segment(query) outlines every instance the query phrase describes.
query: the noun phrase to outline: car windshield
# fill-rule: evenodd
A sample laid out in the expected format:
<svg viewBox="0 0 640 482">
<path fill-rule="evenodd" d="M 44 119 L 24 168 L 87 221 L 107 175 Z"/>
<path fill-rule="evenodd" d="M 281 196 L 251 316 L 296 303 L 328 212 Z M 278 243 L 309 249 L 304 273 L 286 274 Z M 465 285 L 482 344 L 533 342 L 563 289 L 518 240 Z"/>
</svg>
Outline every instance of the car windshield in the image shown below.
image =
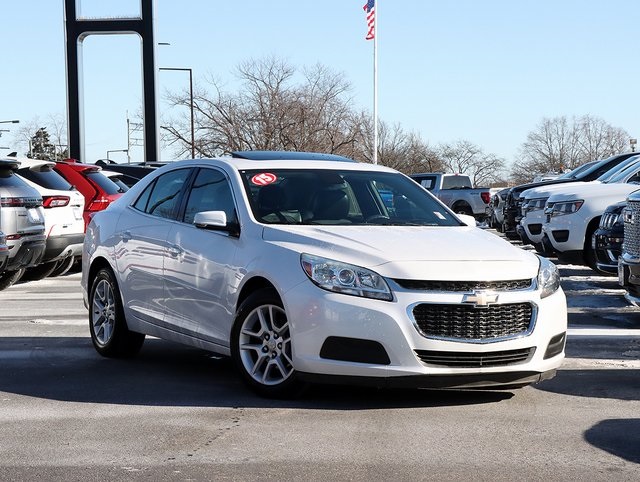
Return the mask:
<svg viewBox="0 0 640 482">
<path fill-rule="evenodd" d="M 597 163 L 597 161 L 591 161 L 575 168 L 572 170 L 559 176 L 557 179 L 571 179 L 575 178 L 577 174 L 579 174 L 587 169 Z"/>
<path fill-rule="evenodd" d="M 397 173 L 343 170 L 293 169 L 274 169 L 270 170 L 247 170 L 242 172 L 247 193 L 253 214 L 259 222 L 269 224 L 372 225 L 455 226 L 462 225 L 444 206 L 414 181 Z"/>
<path fill-rule="evenodd" d="M 624 168 L 616 170 L 612 173 L 604 180 L 601 178 L 605 176 L 604 175 L 599 178 L 598 179 L 604 182 L 609 183 L 616 183 L 625 182 L 625 179 L 631 174 L 635 173 L 638 169 L 640 165 L 640 157 L 633 157 L 628 159 L 622 164 Z"/>
</svg>

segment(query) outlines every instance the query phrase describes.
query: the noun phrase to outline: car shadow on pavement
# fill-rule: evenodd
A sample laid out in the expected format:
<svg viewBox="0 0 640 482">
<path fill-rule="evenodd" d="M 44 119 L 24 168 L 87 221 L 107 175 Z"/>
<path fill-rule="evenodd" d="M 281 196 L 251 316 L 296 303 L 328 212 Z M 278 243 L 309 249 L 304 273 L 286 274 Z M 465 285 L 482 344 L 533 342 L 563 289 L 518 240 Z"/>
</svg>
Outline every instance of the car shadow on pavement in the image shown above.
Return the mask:
<svg viewBox="0 0 640 482">
<path fill-rule="evenodd" d="M 606 398 L 635 401 L 640 400 L 640 387 L 637 382 L 640 378 L 640 370 L 636 369 L 575 369 L 559 370 L 554 378 L 533 386 L 538 390 L 574 396 L 598 398 Z"/>
<path fill-rule="evenodd" d="M 640 464 L 640 419 L 636 418 L 632 419 L 611 419 L 603 420 L 599 422 L 584 433 L 584 439 L 593 446 L 603 450 L 613 455 L 634 463 Z M 616 474 L 611 474 L 614 478 Z"/>
<path fill-rule="evenodd" d="M 342 386 L 313 385 L 295 400 L 264 399 L 255 395 L 244 386 L 230 359 L 212 355 L 208 352 L 156 339 L 147 339 L 140 353 L 136 358 L 125 360 L 103 358 L 96 353 L 88 337 L 0 337 L 0 392 L 62 401 L 95 403 L 160 406 L 235 407 L 270 407 L 347 410 L 456 406 L 494 403 L 510 399 L 514 395 L 509 391 L 462 390 L 397 390 Z"/>
</svg>

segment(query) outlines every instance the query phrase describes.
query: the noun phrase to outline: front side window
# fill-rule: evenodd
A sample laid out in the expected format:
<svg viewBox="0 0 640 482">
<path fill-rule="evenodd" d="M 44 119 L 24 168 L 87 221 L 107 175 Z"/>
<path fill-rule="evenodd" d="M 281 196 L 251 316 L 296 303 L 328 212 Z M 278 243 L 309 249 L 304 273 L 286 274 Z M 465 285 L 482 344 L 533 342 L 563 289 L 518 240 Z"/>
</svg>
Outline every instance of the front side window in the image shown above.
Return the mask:
<svg viewBox="0 0 640 482">
<path fill-rule="evenodd" d="M 134 204 L 133 207 L 141 211 L 152 215 L 170 219 L 174 218 L 179 205 L 180 195 L 183 187 L 189 176 L 191 169 L 178 169 L 165 173 L 157 178 L 143 191 Z"/>
<path fill-rule="evenodd" d="M 183 221 L 187 223 L 193 223 L 195 214 L 199 212 L 210 211 L 225 211 L 228 222 L 235 222 L 237 219 L 234 201 L 229 183 L 225 175 L 219 170 L 203 168 L 198 173 L 189 193 Z"/>
<path fill-rule="evenodd" d="M 241 172 L 253 214 L 259 222 L 267 224 L 374 225 L 460 226 L 459 221 L 438 201 L 425 191 L 414 181 L 398 173 L 341 170 L 297 169 L 276 169 L 272 170 L 249 170 Z"/>
</svg>

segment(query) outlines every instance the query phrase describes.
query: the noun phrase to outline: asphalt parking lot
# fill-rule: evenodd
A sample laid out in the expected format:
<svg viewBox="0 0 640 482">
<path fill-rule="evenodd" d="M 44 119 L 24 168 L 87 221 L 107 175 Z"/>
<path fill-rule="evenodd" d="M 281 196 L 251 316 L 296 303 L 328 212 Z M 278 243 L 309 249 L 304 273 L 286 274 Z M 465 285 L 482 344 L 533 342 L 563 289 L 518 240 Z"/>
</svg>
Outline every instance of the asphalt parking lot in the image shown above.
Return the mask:
<svg viewBox="0 0 640 482">
<path fill-rule="evenodd" d="M 315 386 L 295 401 L 261 400 L 245 389 L 230 362 L 202 351 L 153 339 L 148 340 L 138 358 L 131 360 L 108 360 L 97 355 L 91 345 L 77 274 L 16 285 L 0 293 L 0 475 L 3 480 L 47 479 L 210 480 L 282 479 L 287 480 L 495 480 L 638 480 L 640 461 L 640 310 L 626 304 L 615 278 L 599 276 L 580 266 L 560 266 L 569 308 L 570 329 L 565 364 L 554 379 L 516 391 L 375 390 L 352 387 Z"/>
</svg>

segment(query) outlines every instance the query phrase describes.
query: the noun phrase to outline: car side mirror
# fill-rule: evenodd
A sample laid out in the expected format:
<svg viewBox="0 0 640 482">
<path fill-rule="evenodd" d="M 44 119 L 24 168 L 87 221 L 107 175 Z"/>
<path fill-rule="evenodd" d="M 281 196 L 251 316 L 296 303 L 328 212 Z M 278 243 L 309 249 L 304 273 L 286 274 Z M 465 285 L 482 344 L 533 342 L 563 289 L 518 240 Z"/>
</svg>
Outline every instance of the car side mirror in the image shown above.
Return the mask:
<svg viewBox="0 0 640 482">
<path fill-rule="evenodd" d="M 203 211 L 195 214 L 193 223 L 197 228 L 202 229 L 227 232 L 230 236 L 238 237 L 240 233 L 240 228 L 238 223 L 234 222 L 227 222 L 227 217 L 225 211 Z"/>
<path fill-rule="evenodd" d="M 456 214 L 457 217 L 466 225 L 471 227 L 475 227 L 477 226 L 476 219 L 472 216 L 465 214 Z"/>
</svg>

